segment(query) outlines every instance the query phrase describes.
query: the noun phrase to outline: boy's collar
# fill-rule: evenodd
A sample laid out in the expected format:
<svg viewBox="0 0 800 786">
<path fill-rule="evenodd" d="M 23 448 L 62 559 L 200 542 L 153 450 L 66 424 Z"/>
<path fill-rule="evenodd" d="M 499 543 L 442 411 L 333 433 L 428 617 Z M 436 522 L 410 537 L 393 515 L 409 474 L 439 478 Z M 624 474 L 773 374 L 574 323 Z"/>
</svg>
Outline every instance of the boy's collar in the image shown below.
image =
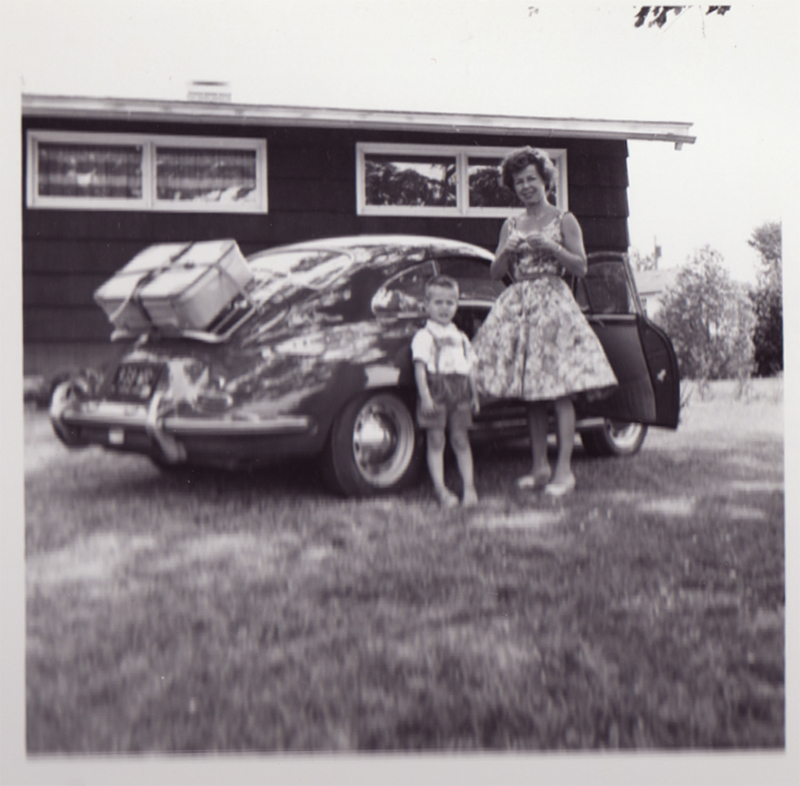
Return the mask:
<svg viewBox="0 0 800 786">
<path fill-rule="evenodd" d="M 442 324 L 436 321 L 429 317 L 426 323 L 426 328 L 434 327 L 435 329 L 442 330 L 447 330 L 454 326 L 454 323 L 451 321 L 445 324 Z"/>
</svg>

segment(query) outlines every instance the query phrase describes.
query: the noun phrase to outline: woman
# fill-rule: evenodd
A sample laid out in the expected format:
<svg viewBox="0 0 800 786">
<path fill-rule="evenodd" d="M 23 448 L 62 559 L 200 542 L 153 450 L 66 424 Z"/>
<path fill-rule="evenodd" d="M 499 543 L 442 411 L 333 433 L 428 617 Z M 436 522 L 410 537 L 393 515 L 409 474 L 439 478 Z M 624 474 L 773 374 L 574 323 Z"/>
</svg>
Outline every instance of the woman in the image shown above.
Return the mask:
<svg viewBox="0 0 800 786">
<path fill-rule="evenodd" d="M 545 494 L 563 496 L 576 486 L 570 463 L 575 431 L 575 416 L 572 394 L 616 385 L 617 381 L 601 345 L 575 301 L 562 274 L 586 275 L 587 263 L 580 225 L 571 213 L 558 210 L 547 198 L 554 188 L 558 171 L 545 153 L 529 146 L 511 152 L 501 164 L 502 182 L 516 193 L 526 210 L 505 220 L 491 271 L 493 279 L 510 274 L 515 283 L 502 293 L 472 343 L 479 360 L 478 381 L 482 394 L 527 401 L 533 465 L 531 473 L 518 479 L 519 488 L 544 488 Z M 558 457 L 552 476 L 547 456 L 548 407 L 552 401 L 557 419 Z"/>
</svg>

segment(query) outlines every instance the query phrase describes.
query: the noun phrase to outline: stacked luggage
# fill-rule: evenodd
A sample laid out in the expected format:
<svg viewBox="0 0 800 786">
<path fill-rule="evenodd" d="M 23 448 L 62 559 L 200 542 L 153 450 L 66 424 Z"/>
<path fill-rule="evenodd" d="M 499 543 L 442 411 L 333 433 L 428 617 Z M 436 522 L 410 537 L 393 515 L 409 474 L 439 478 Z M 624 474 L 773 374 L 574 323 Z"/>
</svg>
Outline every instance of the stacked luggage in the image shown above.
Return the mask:
<svg viewBox="0 0 800 786">
<path fill-rule="evenodd" d="M 94 297 L 119 333 L 126 334 L 146 332 L 154 328 L 168 335 L 214 331 L 219 332 L 221 323 L 230 323 L 231 316 L 253 309 L 247 290 L 253 279 L 253 274 L 235 241 L 226 239 L 191 243 L 171 243 L 155 245 L 143 250 L 95 292 Z"/>
</svg>

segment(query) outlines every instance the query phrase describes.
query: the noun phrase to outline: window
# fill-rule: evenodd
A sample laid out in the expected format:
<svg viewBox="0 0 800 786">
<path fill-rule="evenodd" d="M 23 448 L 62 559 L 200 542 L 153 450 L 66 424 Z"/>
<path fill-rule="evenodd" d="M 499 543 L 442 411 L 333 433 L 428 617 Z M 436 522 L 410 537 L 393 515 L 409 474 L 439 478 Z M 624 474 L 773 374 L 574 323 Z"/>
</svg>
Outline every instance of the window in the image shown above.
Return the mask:
<svg viewBox="0 0 800 786">
<path fill-rule="evenodd" d="M 575 297 L 579 305 L 584 312 L 595 314 L 630 314 L 635 313 L 633 297 L 630 291 L 624 267 L 618 263 L 609 262 L 590 264 L 586 277 L 576 279 Z"/>
<path fill-rule="evenodd" d="M 356 143 L 357 215 L 505 217 L 519 211 L 521 206 L 515 195 L 499 183 L 499 166 L 503 158 L 512 148 L 424 145 L 406 145 L 379 143 Z M 559 172 L 556 188 L 555 203 L 562 209 L 567 210 L 566 149 L 546 149 Z"/>
<path fill-rule="evenodd" d="M 429 261 L 404 271 L 391 278 L 377 291 L 372 300 L 371 307 L 374 314 L 378 317 L 422 317 L 426 316 L 425 288 L 426 282 L 436 274 L 433 263 Z"/>
<path fill-rule="evenodd" d="M 436 263 L 439 273 L 456 279 L 459 283 L 461 301 L 469 301 L 476 300 L 493 301 L 505 290 L 505 285 L 502 281 L 492 279 L 490 273 L 490 264 L 485 260 L 463 257 L 449 257 L 447 258 L 437 258 Z"/>
<path fill-rule="evenodd" d="M 255 139 L 152 136 L 139 135 L 28 131 L 27 206 L 35 208 L 206 212 L 267 212 L 267 192 L 266 141 Z"/>
</svg>

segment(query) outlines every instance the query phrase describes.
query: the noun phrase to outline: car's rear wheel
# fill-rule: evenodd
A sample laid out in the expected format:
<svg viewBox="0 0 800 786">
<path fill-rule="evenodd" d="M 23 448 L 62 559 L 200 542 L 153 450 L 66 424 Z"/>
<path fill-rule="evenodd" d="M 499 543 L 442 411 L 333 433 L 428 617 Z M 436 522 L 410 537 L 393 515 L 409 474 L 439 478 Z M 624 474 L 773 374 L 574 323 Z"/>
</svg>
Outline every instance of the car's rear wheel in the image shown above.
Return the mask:
<svg viewBox="0 0 800 786">
<path fill-rule="evenodd" d="M 324 472 L 327 482 L 334 490 L 349 496 L 371 496 L 395 491 L 407 485 L 418 475 L 422 462 L 422 446 L 409 408 L 402 399 L 392 393 L 378 392 L 358 397 L 347 404 L 339 414 L 333 425 L 324 461 Z"/>
<path fill-rule="evenodd" d="M 627 456 L 636 454 L 640 449 L 647 433 L 648 428 L 645 424 L 614 421 L 607 418 L 603 426 L 581 432 L 581 441 L 587 453 L 596 456 Z"/>
</svg>

